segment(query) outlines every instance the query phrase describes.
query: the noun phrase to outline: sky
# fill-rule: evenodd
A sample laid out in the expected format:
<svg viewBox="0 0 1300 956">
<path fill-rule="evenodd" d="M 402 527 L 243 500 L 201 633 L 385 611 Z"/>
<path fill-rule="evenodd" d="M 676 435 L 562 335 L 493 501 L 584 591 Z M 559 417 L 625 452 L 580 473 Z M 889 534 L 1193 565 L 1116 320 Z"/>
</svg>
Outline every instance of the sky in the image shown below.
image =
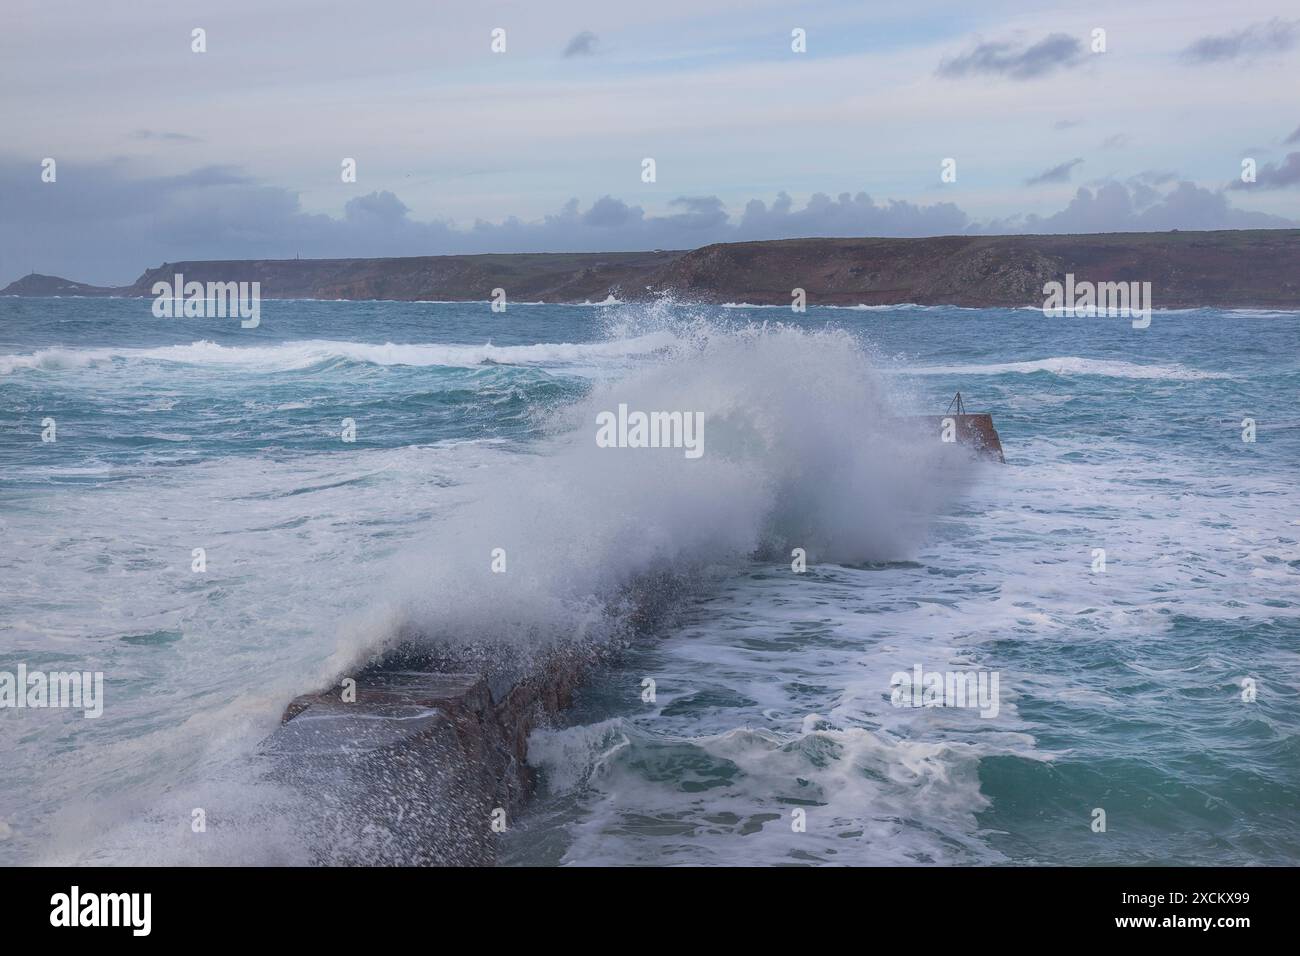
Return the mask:
<svg viewBox="0 0 1300 956">
<path fill-rule="evenodd" d="M 149 267 L 185 259 L 424 255 L 475 252 L 598 251 L 695 247 L 713 242 L 807 236 L 879 236 L 1286 227 L 1300 225 L 1300 8 L 1291 0 L 1096 2 L 770 2 L 766 0 L 526 0 L 330 0 L 131 0 L 5 0 L 0 61 L 0 285 L 33 271 L 99 284 L 127 284 Z M 344 181 L 344 160 L 355 160 L 355 181 Z M 504 51 L 493 51 L 494 30 L 504 30 Z M 1242 182 L 1244 162 L 1254 163 L 1254 182 Z M 654 159 L 653 182 L 643 176 L 645 159 Z"/>
</svg>

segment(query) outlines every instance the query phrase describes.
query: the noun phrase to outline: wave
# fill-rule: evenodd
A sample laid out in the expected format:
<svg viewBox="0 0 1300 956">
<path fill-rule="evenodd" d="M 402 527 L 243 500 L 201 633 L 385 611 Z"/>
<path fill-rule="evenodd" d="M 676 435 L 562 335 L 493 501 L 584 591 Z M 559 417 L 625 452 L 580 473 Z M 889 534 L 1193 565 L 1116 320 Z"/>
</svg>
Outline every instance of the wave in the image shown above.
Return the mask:
<svg viewBox="0 0 1300 956">
<path fill-rule="evenodd" d="M 1139 379 L 1186 380 L 1223 379 L 1231 376 L 1191 368 L 1181 365 L 1145 365 L 1115 360 L 1101 360 L 1070 356 L 1062 356 L 1019 362 L 979 365 L 950 365 L 919 367 L 908 367 L 891 370 L 897 373 L 915 375 L 981 375 L 1024 374 L 1045 372 L 1061 376 L 1077 375 Z"/>
<path fill-rule="evenodd" d="M 991 804 L 980 792 L 979 760 L 998 751 L 993 746 L 952 741 L 907 741 L 862 729 L 811 729 L 792 734 L 747 727 L 710 735 L 652 735 L 631 721 L 616 718 L 595 724 L 534 731 L 529 741 L 529 760 L 544 769 L 548 797 L 587 800 L 586 818 L 570 829 L 563 862 L 579 865 L 626 865 L 633 860 L 648 865 L 769 865 L 774 862 L 853 865 L 990 864 L 1005 861 L 980 838 L 976 814 Z M 801 832 L 790 825 L 798 807 L 814 822 Z M 670 820 L 674 830 L 637 826 L 639 820 Z M 710 782 L 707 802 L 691 790 L 703 780 Z M 914 828 L 903 822 L 921 817 L 926 825 Z M 817 724 L 819 715 L 810 715 L 806 724 Z"/>
<path fill-rule="evenodd" d="M 950 305 L 929 305 L 913 303 L 869 304 L 860 303 L 851 305 L 816 303 L 808 303 L 807 308 L 816 309 L 867 312 L 917 311 L 943 313 L 955 311 L 970 312 L 1003 310 L 1005 307 L 974 307 Z M 742 302 L 724 302 L 719 307 L 725 309 L 773 309 L 788 310 L 792 307 L 788 303 L 762 304 Z"/>
<path fill-rule="evenodd" d="M 148 348 L 46 349 L 27 354 L 0 355 L 0 374 L 9 374 L 21 368 L 48 371 L 86 367 L 111 361 L 171 363 L 206 366 L 238 366 L 278 370 L 300 370 L 339 360 L 384 366 L 445 367 L 471 368 L 488 364 L 517 365 L 562 365 L 643 355 L 674 345 L 673 336 L 661 333 L 624 340 L 589 343 L 546 343 L 518 346 L 443 344 L 415 344 L 373 343 L 327 340 L 301 340 L 272 345 L 232 347 L 201 339 L 190 344 Z"/>
<path fill-rule="evenodd" d="M 679 604 L 684 589 L 742 566 L 758 553 L 788 561 L 793 548 L 804 548 L 809 562 L 886 560 L 912 554 L 928 523 L 967 475 L 939 465 L 944 456 L 939 443 L 898 431 L 891 394 L 858 340 L 842 330 L 810 331 L 773 323 L 734 326 L 720 321 L 668 318 L 654 306 L 632 306 L 612 322 L 643 327 L 657 321 L 677 345 L 598 383 L 576 403 L 550 411 L 534 453 L 474 474 L 474 499 L 439 524 L 433 537 L 396 560 L 386 603 L 339 644 L 344 668 L 379 642 L 418 635 L 435 643 L 529 647 L 623 638 L 647 607 Z M 703 416 L 703 455 L 691 459 L 677 448 L 609 448 L 596 445 L 597 416 L 622 406 L 641 411 L 676 411 Z M 494 549 L 502 549 L 506 571 L 492 573 Z"/>
</svg>

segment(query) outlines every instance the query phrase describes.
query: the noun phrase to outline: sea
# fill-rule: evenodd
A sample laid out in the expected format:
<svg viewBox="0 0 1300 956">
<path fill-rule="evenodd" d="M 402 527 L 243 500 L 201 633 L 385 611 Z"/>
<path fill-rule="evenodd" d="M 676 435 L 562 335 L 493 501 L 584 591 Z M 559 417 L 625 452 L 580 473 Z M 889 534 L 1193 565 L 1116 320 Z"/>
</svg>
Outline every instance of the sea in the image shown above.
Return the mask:
<svg viewBox="0 0 1300 956">
<path fill-rule="evenodd" d="M 0 671 L 101 673 L 103 710 L 0 706 L 0 864 L 283 864 L 329 863 L 338 830 L 316 826 L 315 797 L 268 774 L 262 745 L 295 695 L 329 686 L 356 661 L 401 639 L 491 648 L 594 647 L 602 654 L 570 709 L 528 739 L 538 792 L 499 837 L 499 865 L 1300 865 L 1300 312 L 1158 309 L 1145 330 L 1120 317 L 1046 318 L 1041 310 L 937 307 L 765 308 L 662 301 L 584 305 L 263 300 L 257 328 L 226 318 L 156 318 L 147 299 L 0 298 Z M 620 409 L 700 415 L 700 451 L 597 443 L 597 419 Z M 958 391 L 967 411 L 992 414 L 1006 462 L 962 456 L 913 416 L 944 416 Z M 980 708 L 948 691 L 977 674 L 994 693 Z"/>
</svg>

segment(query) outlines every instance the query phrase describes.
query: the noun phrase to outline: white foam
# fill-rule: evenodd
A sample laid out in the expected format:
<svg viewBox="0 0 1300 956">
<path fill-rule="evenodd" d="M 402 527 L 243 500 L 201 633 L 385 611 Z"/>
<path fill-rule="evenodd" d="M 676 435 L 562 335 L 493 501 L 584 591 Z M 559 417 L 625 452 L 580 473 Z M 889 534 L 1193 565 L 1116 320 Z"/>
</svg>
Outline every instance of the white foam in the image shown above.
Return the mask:
<svg viewBox="0 0 1300 956">
<path fill-rule="evenodd" d="M 384 366 L 438 366 L 471 368 L 490 363 L 510 365 L 560 365 L 647 354 L 675 343 L 669 334 L 643 336 L 627 340 L 590 343 L 546 343 L 518 346 L 439 344 L 416 344 L 372 343 L 326 340 L 301 340 L 265 346 L 225 346 L 204 339 L 190 344 L 150 348 L 46 349 L 31 353 L 0 356 L 0 374 L 8 374 L 20 369 L 56 370 L 85 367 L 116 360 L 128 362 L 163 362 L 202 366 L 236 366 L 282 370 L 304 369 L 334 360 L 346 360 Z"/>
<path fill-rule="evenodd" d="M 1061 356 L 1027 361 L 991 364 L 951 365 L 908 367 L 891 370 L 897 373 L 916 375 L 999 375 L 1012 373 L 1023 374 L 1046 372 L 1062 376 L 1093 376 L 1138 379 L 1193 380 L 1230 378 L 1228 375 L 1189 368 L 1182 365 L 1145 365 L 1116 360 L 1101 360 L 1070 356 Z"/>
<path fill-rule="evenodd" d="M 979 839 L 975 814 L 989 804 L 979 791 L 978 761 L 987 748 L 949 741 L 902 741 L 863 729 L 809 729 L 788 734 L 743 727 L 711 735 L 654 735 L 620 720 L 597 725 L 535 732 L 529 742 L 529 760 L 543 768 L 550 792 L 576 791 L 587 803 L 582 818 L 570 826 L 564 861 L 584 865 L 761 865 L 817 862 L 848 865 L 996 863 L 1002 858 Z M 803 830 L 792 825 L 796 809 L 805 814 Z M 924 819 L 923 829 L 905 822 Z"/>
</svg>

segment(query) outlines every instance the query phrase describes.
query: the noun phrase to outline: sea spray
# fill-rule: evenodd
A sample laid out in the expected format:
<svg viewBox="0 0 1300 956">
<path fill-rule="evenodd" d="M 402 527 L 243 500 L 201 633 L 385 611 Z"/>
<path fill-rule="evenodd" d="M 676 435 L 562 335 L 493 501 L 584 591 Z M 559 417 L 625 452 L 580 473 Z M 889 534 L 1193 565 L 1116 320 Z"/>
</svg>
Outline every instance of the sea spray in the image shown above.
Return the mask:
<svg viewBox="0 0 1300 956">
<path fill-rule="evenodd" d="M 394 600 L 383 614 L 380 635 L 362 628 L 340 650 L 340 662 L 388 645 L 415 639 L 464 647 L 506 645 L 517 649 L 625 639 L 644 607 L 682 598 L 673 588 L 697 586 L 754 558 L 801 546 L 813 562 L 860 562 L 908 557 L 932 516 L 958 491 L 964 475 L 938 467 L 939 445 L 899 430 L 888 390 L 855 337 L 840 331 L 812 331 L 777 324 L 739 325 L 690 319 L 656 326 L 672 342 L 628 370 L 596 382 L 581 400 L 548 412 L 547 436 L 530 451 L 475 474 L 476 496 L 439 524 L 426 541 L 402 556 Z M 601 448 L 592 439 L 592 423 L 602 411 L 621 406 L 640 409 L 686 409 L 703 416 L 709 428 L 708 454 L 696 459 L 644 449 Z M 639 336 L 650 334 L 644 313 L 630 317 Z"/>
<path fill-rule="evenodd" d="M 1298 793 L 1276 749 L 1297 726 L 1296 699 L 1278 691 L 1296 618 L 1292 506 L 1300 438 L 1280 401 L 1296 378 L 1296 313 L 1186 310 L 1131 355 L 1128 322 L 1058 322 L 1048 343 L 1041 311 L 920 308 L 809 309 L 804 325 L 841 324 L 908 369 L 885 379 L 899 412 L 932 412 L 958 388 L 995 413 L 1015 462 L 952 500 L 906 561 L 837 565 L 812 550 L 806 575 L 791 573 L 788 551 L 691 579 L 676 571 L 641 577 L 610 599 L 557 606 L 557 623 L 589 607 L 592 633 L 633 632 L 650 593 L 661 607 L 686 607 L 678 624 L 630 647 L 588 689 L 579 721 L 633 723 L 594 742 L 595 784 L 579 760 L 574 791 L 529 811 L 545 850 L 526 862 L 997 862 L 1295 864 L 1300 852 L 1288 815 Z M 478 305 L 274 301 L 255 341 L 227 322 L 199 347 L 194 325 L 150 319 L 148 299 L 4 300 L 7 343 L 0 358 L 0 403 L 20 411 L 0 437 L 5 464 L 2 628 L 15 635 L 1 667 L 104 670 L 108 700 L 103 719 L 25 711 L 23 734 L 1 734 L 0 862 L 298 864 L 368 844 L 345 813 L 321 826 L 322 794 L 269 786 L 249 754 L 276 728 L 286 701 L 339 675 L 326 661 L 341 625 L 356 649 L 400 633 L 419 636 L 411 595 L 453 603 L 435 572 L 451 521 L 491 491 L 510 509 L 532 466 L 545 478 L 569 428 L 591 445 L 590 393 L 642 367 L 730 333 L 681 305 L 677 326 L 644 309 L 515 308 L 486 322 Z M 999 669 L 1004 702 L 995 720 L 968 708 L 893 708 L 887 679 L 917 662 L 939 669 Z M 1121 840 L 1092 833 L 1077 796 L 1115 770 L 1107 811 L 1144 824 Z M 651 343 L 591 335 L 600 318 L 658 335 Z M 826 806 L 808 811 L 807 833 L 791 833 L 789 804 L 815 791 Z M 1152 693 L 1116 676 L 1155 667 L 1168 683 Z M 1135 734 L 1155 704 L 1180 733 Z M 40 415 L 60 408 L 58 445 L 40 443 Z M 1088 565 L 1097 546 L 1124 557 L 1101 579 Z M 358 443 L 338 441 L 342 408 L 360 423 Z M 535 572 L 512 551 L 501 580 Z M 208 574 L 190 572 L 191 548 L 208 547 Z M 1241 442 L 1243 415 L 1261 422 L 1257 443 Z M 1259 679 L 1258 702 L 1241 700 L 1244 676 Z M 208 833 L 190 831 L 194 809 L 207 809 Z M 504 842 L 527 840 L 528 820 L 518 819 Z M 644 678 L 656 679 L 658 705 L 641 700 Z M 558 780 L 540 744 L 528 756 Z M 704 459 L 716 457 L 712 418 Z M 472 558 L 491 574 L 490 549 Z M 1223 802 L 1207 815 L 1204 792 Z"/>
</svg>

